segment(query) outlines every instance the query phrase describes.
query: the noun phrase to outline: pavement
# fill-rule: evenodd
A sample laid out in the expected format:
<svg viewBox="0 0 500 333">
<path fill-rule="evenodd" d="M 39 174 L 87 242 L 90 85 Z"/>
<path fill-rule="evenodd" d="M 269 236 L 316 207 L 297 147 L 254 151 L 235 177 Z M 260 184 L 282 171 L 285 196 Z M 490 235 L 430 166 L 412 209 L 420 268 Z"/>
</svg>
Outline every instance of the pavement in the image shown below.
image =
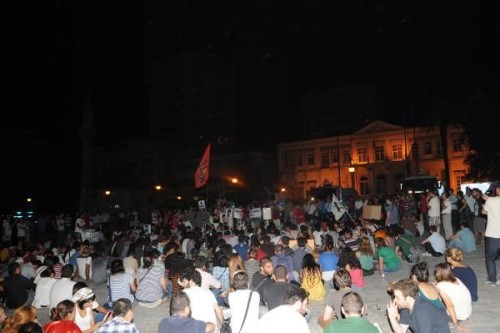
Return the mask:
<svg viewBox="0 0 500 333">
<path fill-rule="evenodd" d="M 473 333 L 500 333 L 500 286 L 484 286 L 487 277 L 484 259 L 484 245 L 478 245 L 477 251 L 465 255 L 465 262 L 474 269 L 478 279 L 478 289 L 479 299 L 473 306 L 473 314 L 464 324 Z M 378 323 L 383 332 L 391 332 L 386 313 L 386 306 L 390 299 L 386 291 L 389 284 L 399 279 L 408 277 L 412 264 L 404 262 L 400 271 L 393 273 L 386 273 L 385 280 L 377 273 L 371 276 L 365 277 L 366 285 L 364 289 L 365 299 L 368 304 L 368 319 L 373 323 Z M 141 307 L 135 301 L 134 306 L 134 322 L 141 333 L 156 333 L 160 320 L 169 315 L 169 306 L 168 302 L 153 309 Z M 316 321 L 324 309 L 324 301 L 311 301 L 309 308 L 313 316 L 309 324 L 311 333 L 319 333 L 323 331 Z M 96 293 L 96 300 L 102 304 L 107 300 L 107 289 L 105 283 L 99 284 L 89 283 Z M 428 262 L 432 274 L 434 265 L 443 262 L 444 258 L 425 257 L 421 259 Z M 49 321 L 49 310 L 44 308 L 39 310 L 38 318 L 41 323 Z M 497 267 L 500 273 L 500 263 L 497 262 Z M 378 304 L 381 309 L 376 309 Z"/>
</svg>

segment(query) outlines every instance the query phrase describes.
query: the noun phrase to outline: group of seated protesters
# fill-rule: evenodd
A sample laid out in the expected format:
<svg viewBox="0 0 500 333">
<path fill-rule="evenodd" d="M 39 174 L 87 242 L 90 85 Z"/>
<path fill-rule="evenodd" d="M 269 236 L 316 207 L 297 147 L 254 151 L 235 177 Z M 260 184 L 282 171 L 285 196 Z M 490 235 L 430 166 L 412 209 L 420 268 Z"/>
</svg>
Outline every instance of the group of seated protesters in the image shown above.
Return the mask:
<svg viewBox="0 0 500 333">
<path fill-rule="evenodd" d="M 307 332 L 311 315 L 307 308 L 308 301 L 318 301 L 326 303 L 318 322 L 327 332 L 339 329 L 342 318 L 367 332 L 379 330 L 366 320 L 366 305 L 364 301 L 365 278 L 376 273 L 383 274 L 400 270 L 407 256 L 403 230 L 392 227 L 388 230 L 378 229 L 375 223 L 359 219 L 354 225 L 332 222 L 313 228 L 306 225 L 295 226 L 285 225 L 282 232 L 273 223 L 250 226 L 248 230 L 231 230 L 226 226 L 189 230 L 180 224 L 176 230 L 165 228 L 155 230 L 148 236 L 133 230 L 115 234 L 108 247 L 78 241 L 43 252 L 31 249 L 14 258 L 8 265 L 8 275 L 3 282 L 6 318 L 2 324 L 5 329 L 12 328 L 16 311 L 27 307 L 33 311 L 47 307 L 54 314 L 52 322 L 73 323 L 83 332 L 111 332 L 110 325 L 117 318 L 132 325 L 130 309 L 133 303 L 152 309 L 170 300 L 170 317 L 159 324 L 158 332 L 167 332 L 176 326 L 180 331 L 218 332 L 222 324 L 229 318 L 233 332 L 264 332 L 289 327 L 298 332 Z M 428 284 L 429 277 L 421 263 L 414 266 L 408 280 L 396 283 L 390 290 L 394 298 L 388 306 L 390 324 L 394 331 L 405 331 L 409 327 L 415 332 L 426 332 L 419 329 L 418 317 L 412 311 L 403 317 L 404 309 L 420 308 L 423 301 L 443 310 L 435 312 L 437 327 L 442 327 L 437 316 L 442 312 L 459 330 L 472 311 L 471 302 L 477 301 L 477 283 L 474 272 L 464 263 L 460 248 L 450 248 L 442 252 L 446 257 L 447 263 L 436 265 L 434 283 Z M 87 286 L 90 281 L 108 285 L 108 301 L 104 304 L 97 304 L 93 290 Z M 49 328 L 59 325 L 42 325 L 46 332 L 59 332 Z M 436 289 L 424 298 L 430 284 Z M 431 309 L 425 304 L 422 311 Z M 412 282 L 417 291 L 410 289 Z"/>
</svg>

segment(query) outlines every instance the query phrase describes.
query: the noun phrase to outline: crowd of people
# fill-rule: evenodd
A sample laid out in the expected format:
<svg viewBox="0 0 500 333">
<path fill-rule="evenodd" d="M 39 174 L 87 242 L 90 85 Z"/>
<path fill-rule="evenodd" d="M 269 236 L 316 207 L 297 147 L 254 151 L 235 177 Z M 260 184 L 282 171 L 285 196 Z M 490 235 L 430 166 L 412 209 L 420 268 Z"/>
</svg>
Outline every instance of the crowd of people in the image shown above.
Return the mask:
<svg viewBox="0 0 500 333">
<path fill-rule="evenodd" d="M 48 240 L 40 239 L 35 246 L 18 237 L 15 242 L 5 239 L 0 250 L 0 259 L 7 272 L 1 282 L 2 302 L 0 313 L 2 332 L 137 332 L 133 319 L 134 305 L 152 309 L 169 302 L 170 315 L 158 323 L 158 333 L 174 332 L 224 332 L 228 326 L 233 332 L 246 333 L 285 330 L 292 332 L 309 332 L 308 322 L 313 320 L 307 303 L 318 300 L 326 305 L 317 323 L 327 332 L 380 332 L 379 328 L 366 318 L 365 280 L 401 270 L 405 260 L 412 266 L 409 277 L 389 285 L 391 299 L 387 307 L 388 318 L 393 332 L 449 332 L 449 323 L 462 331 L 468 331 L 465 322 L 472 314 L 472 303 L 478 301 L 477 278 L 474 271 L 464 261 L 463 253 L 476 251 L 476 244 L 486 240 L 486 261 L 489 285 L 497 285 L 495 259 L 500 255 L 500 188 L 494 198 L 470 190 L 474 203 L 461 193 L 447 192 L 439 196 L 431 190 L 418 201 L 405 195 L 391 196 L 379 201 L 384 203 L 380 220 L 366 220 L 354 211 L 337 220 L 324 204 L 284 204 L 270 220 L 254 219 L 242 213 L 240 221 L 228 214 L 227 207 L 197 213 L 192 210 L 162 215 L 154 212 L 150 233 L 136 223 L 125 223 L 105 235 L 105 241 L 94 243 L 82 239 L 76 229 Z M 99 305 L 89 282 L 107 284 L 108 300 Z M 442 256 L 445 260 L 431 268 L 417 258 L 415 248 L 422 252 L 419 257 Z M 37 323 L 37 311 L 41 308 L 50 308 L 50 322 Z M 297 215 L 297 205 L 305 213 Z"/>
</svg>

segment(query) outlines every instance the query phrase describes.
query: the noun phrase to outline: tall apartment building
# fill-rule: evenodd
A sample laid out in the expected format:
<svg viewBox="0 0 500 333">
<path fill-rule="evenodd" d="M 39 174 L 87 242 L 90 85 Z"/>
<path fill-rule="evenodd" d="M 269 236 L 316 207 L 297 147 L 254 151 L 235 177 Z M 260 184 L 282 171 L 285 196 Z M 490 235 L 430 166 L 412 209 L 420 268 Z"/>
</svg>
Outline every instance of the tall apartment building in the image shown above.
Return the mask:
<svg viewBox="0 0 500 333">
<path fill-rule="evenodd" d="M 284 186 L 293 198 L 305 197 L 308 190 L 322 185 L 326 182 L 338 186 L 355 188 L 361 195 L 390 194 L 400 191 L 400 185 L 404 177 L 419 174 L 429 174 L 443 180 L 445 170 L 439 127 L 424 127 L 406 128 L 381 121 L 374 121 L 359 130 L 347 135 L 332 136 L 309 140 L 278 144 L 278 169 L 280 186 Z M 448 127 L 448 151 L 451 188 L 458 188 L 467 170 L 464 160 L 467 154 L 467 148 L 463 141 L 463 129 L 455 125 Z"/>
</svg>

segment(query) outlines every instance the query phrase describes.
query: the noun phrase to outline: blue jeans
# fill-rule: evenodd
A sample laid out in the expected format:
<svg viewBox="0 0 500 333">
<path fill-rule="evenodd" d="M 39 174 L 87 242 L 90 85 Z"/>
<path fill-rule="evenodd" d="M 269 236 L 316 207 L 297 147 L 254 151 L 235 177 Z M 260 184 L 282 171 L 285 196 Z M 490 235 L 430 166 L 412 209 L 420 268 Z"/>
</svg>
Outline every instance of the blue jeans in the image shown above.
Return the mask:
<svg viewBox="0 0 500 333">
<path fill-rule="evenodd" d="M 488 281 L 495 282 L 497 281 L 496 259 L 500 256 L 500 238 L 485 237 L 485 258 L 488 277 Z"/>
</svg>

